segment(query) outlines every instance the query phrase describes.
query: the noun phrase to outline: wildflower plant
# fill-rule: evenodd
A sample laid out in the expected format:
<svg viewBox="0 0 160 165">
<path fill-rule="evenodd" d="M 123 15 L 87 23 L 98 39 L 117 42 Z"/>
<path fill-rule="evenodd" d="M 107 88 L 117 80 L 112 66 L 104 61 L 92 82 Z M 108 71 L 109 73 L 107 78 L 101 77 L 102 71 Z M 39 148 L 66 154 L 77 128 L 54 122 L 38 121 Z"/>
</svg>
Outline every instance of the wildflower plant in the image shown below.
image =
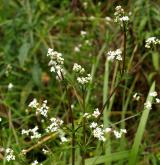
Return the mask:
<svg viewBox="0 0 160 165">
<path fill-rule="evenodd" d="M 138 128 L 137 133 L 130 150 L 126 155 L 130 158 L 127 163 L 131 165 L 136 162 L 139 148 L 149 113 L 154 109 L 155 104 L 160 104 L 160 98 L 159 94 L 155 89 L 155 83 L 153 82 L 147 97 L 143 93 L 138 90 L 134 91 L 135 87 L 138 83 L 139 74 L 133 74 L 137 65 L 139 66 L 144 59 L 135 64 L 134 59 L 135 50 L 133 50 L 133 55 L 130 59 L 130 52 L 126 51 L 129 44 L 128 28 L 131 20 L 129 16 L 121 6 L 116 6 L 114 15 L 115 25 L 117 22 L 121 30 L 122 44 L 111 48 L 105 44 L 99 52 L 97 57 L 93 57 L 89 62 L 93 62 L 92 68 L 88 67 L 85 63 L 77 60 L 69 61 L 69 65 L 66 64 L 64 53 L 61 53 L 52 48 L 48 48 L 45 58 L 48 62 L 47 68 L 46 75 L 50 75 L 54 85 L 53 95 L 57 96 L 57 100 L 47 98 L 38 93 L 37 95 L 33 92 L 26 100 L 22 99 L 26 91 L 22 92 L 21 104 L 28 102 L 26 117 L 30 118 L 31 122 L 25 121 L 19 128 L 20 140 L 24 141 L 24 146 L 17 147 L 20 152 L 16 155 L 11 146 L 4 150 L 4 160 L 8 162 L 16 161 L 16 159 L 22 159 L 22 162 L 38 151 L 38 152 L 44 156 L 48 162 L 57 163 L 52 161 L 52 157 L 59 158 L 65 157 L 65 164 L 76 165 L 77 162 L 82 165 L 87 165 L 91 162 L 96 164 L 96 160 L 100 157 L 102 161 L 97 163 L 110 165 L 108 159 L 112 159 L 111 157 L 117 143 L 120 150 L 124 151 L 128 134 L 128 125 L 124 122 L 139 115 L 142 115 Z M 84 46 L 92 48 L 92 40 L 89 36 L 90 31 L 81 30 L 79 33 L 81 43 L 75 44 L 72 51 L 80 54 Z M 160 41 L 155 37 L 151 37 L 146 40 L 144 48 L 150 48 L 155 45 L 159 45 Z M 20 124 L 12 120 L 11 109 L 8 113 L 9 122 L 9 126 L 13 131 L 16 140 L 16 145 L 18 144 L 17 135 L 14 130 L 13 122 Z M 34 165 L 43 164 L 43 162 L 38 160 L 35 155 L 34 159 L 27 161 L 28 164 Z M 101 90 L 102 79 L 104 79 L 103 96 L 99 92 L 95 96 L 93 90 L 97 88 Z M 132 115 L 133 112 L 127 109 L 137 106 L 140 110 L 142 106 L 143 111 L 139 111 L 136 115 Z M 15 83 L 8 83 L 8 93 L 15 89 Z M 96 25 L 97 18 L 93 16 L 88 16 L 87 21 L 93 21 Z M 102 20 L 108 21 L 107 26 L 113 23 L 111 17 L 106 17 Z M 111 121 L 112 115 L 119 116 L 115 119 L 121 120 L 115 123 Z M 81 5 L 86 9 L 89 8 L 88 0 Z M 101 62 L 99 69 L 100 73 L 96 71 L 99 62 Z M 101 44 L 102 41 L 96 40 L 96 45 Z M 104 77 L 100 75 L 105 70 Z M 0 124 L 5 120 L 0 119 Z M 16 112 L 17 118 L 20 112 Z M 111 144 L 113 138 L 115 143 Z M 93 91 L 93 97 L 90 96 Z M 117 154 L 118 159 L 121 157 Z M 127 60 L 130 60 L 128 65 Z M 111 108 L 114 111 L 111 113 Z M 23 104 L 22 109 L 25 108 Z M 113 144 L 113 151 L 111 147 Z M 113 109 L 116 107 L 118 110 Z M 131 114 L 132 116 L 126 117 Z"/>
</svg>

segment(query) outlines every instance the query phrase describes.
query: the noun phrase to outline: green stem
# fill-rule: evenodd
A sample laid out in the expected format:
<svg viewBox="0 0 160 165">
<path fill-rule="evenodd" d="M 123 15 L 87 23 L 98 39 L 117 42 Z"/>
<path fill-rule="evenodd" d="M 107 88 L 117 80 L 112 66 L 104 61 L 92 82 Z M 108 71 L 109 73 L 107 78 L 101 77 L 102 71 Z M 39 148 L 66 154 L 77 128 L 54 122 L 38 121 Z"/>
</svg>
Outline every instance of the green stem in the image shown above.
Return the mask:
<svg viewBox="0 0 160 165">
<path fill-rule="evenodd" d="M 82 124 L 83 130 L 83 134 L 82 143 L 83 147 L 81 148 L 83 148 L 82 153 L 82 165 L 85 165 L 85 152 L 86 154 L 85 150 L 86 140 L 86 135 L 85 137 L 86 133 L 86 126 L 85 125 L 86 121 L 84 116 L 83 118 Z M 82 86 L 83 101 L 83 115 L 84 115 L 86 111 L 85 100 L 85 90 Z"/>
<path fill-rule="evenodd" d="M 124 74 L 125 70 L 125 62 L 126 58 L 125 60 L 126 56 L 126 40 L 127 42 L 126 28 L 124 21 L 123 24 L 123 33 L 124 37 L 123 48 L 123 61 L 122 72 L 122 76 Z"/>
</svg>

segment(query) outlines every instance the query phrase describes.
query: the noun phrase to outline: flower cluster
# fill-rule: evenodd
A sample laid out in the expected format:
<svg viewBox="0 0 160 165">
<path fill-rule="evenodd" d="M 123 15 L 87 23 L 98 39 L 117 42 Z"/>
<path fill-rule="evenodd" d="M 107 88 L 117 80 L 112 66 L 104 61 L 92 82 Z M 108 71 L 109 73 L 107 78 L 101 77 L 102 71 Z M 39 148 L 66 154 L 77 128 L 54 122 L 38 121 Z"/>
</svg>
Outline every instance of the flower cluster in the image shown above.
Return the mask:
<svg viewBox="0 0 160 165">
<path fill-rule="evenodd" d="M 47 134 L 48 133 L 51 132 L 57 132 L 62 124 L 63 124 L 63 121 L 61 119 L 57 118 L 52 118 L 50 119 L 51 123 L 46 129 Z"/>
<path fill-rule="evenodd" d="M 146 42 L 145 46 L 146 48 L 150 48 L 152 46 L 150 45 L 155 45 L 160 44 L 160 39 L 158 39 L 155 37 L 151 37 L 147 39 Z"/>
<path fill-rule="evenodd" d="M 30 164 L 32 165 L 38 165 L 40 163 L 36 160 L 33 160 L 35 161 Z M 40 165 L 42 165 L 41 163 Z"/>
<path fill-rule="evenodd" d="M 28 129 L 28 130 L 23 129 L 21 133 L 23 134 L 21 135 L 28 135 L 26 136 L 32 135 L 30 136 L 31 138 L 32 139 L 37 139 L 41 138 L 41 134 L 39 133 L 38 132 L 38 126 L 36 126 L 32 129 Z"/>
<path fill-rule="evenodd" d="M 51 72 L 55 72 L 57 74 L 57 78 L 60 80 L 62 79 L 62 75 L 66 74 L 65 73 L 63 66 L 64 62 L 64 58 L 63 58 L 61 53 L 58 52 L 53 50 L 54 49 L 49 48 L 48 51 L 47 56 L 51 57 L 50 58 L 49 64 L 47 64 L 51 67 L 50 70 Z"/>
<path fill-rule="evenodd" d="M 47 117 L 47 115 L 49 108 L 47 105 L 47 100 L 44 100 L 42 104 L 42 105 L 36 101 L 38 100 L 34 98 L 29 104 L 28 106 L 31 108 L 35 108 L 36 110 L 36 115 L 40 114 L 45 117 Z"/>
<path fill-rule="evenodd" d="M 84 85 L 89 83 L 92 79 L 91 75 L 89 74 L 88 73 L 86 77 L 78 77 L 77 80 L 79 84 Z"/>
<path fill-rule="evenodd" d="M 150 96 L 154 98 L 156 103 L 160 103 L 160 99 L 157 97 L 158 95 L 156 91 L 152 91 L 154 92 L 150 92 L 149 95 Z M 146 101 L 144 104 L 144 107 L 149 110 L 153 109 L 152 108 L 152 103 L 150 101 Z"/>
<path fill-rule="evenodd" d="M 78 45 L 74 47 L 74 51 L 76 52 L 80 52 L 80 48 L 83 46 L 80 44 L 78 44 Z"/>
<path fill-rule="evenodd" d="M 90 74 L 86 74 L 88 75 L 84 77 L 85 76 L 77 77 L 77 79 L 78 83 L 82 85 L 85 85 L 89 83 L 92 79 Z M 76 63 L 74 63 L 73 67 L 72 71 L 73 69 L 73 72 L 81 74 L 84 74 L 85 73 L 85 69 L 80 65 Z"/>
<path fill-rule="evenodd" d="M 81 67 L 82 66 L 76 63 L 74 63 L 73 70 L 74 71 L 77 73 L 83 74 L 85 71 L 85 69 Z"/>
<path fill-rule="evenodd" d="M 96 108 L 92 115 L 93 116 L 96 118 L 100 115 L 100 112 L 98 108 Z"/>
<path fill-rule="evenodd" d="M 136 92 L 133 96 L 133 100 L 134 99 L 137 101 L 141 100 L 140 99 L 140 95 L 137 93 Z"/>
<path fill-rule="evenodd" d="M 15 160 L 15 157 L 14 152 L 11 148 L 7 148 L 6 151 L 6 157 L 5 157 L 7 161 L 14 160 Z"/>
<path fill-rule="evenodd" d="M 114 51 L 109 51 L 107 54 L 107 58 L 109 61 L 113 61 L 115 59 L 119 61 L 122 61 L 122 56 L 121 58 L 122 52 L 120 49 L 118 49 Z"/>
<path fill-rule="evenodd" d="M 129 17 L 125 15 L 124 9 L 120 6 L 117 6 L 115 9 L 115 14 L 114 12 L 115 18 L 115 22 L 120 22 L 120 23 L 124 22 L 128 22 L 129 21 Z"/>
<path fill-rule="evenodd" d="M 118 139 L 119 138 L 121 138 L 122 134 L 123 134 L 127 133 L 126 129 L 120 129 L 120 131 L 114 130 L 113 130 L 110 128 L 103 128 L 103 125 L 97 126 L 99 125 L 95 122 L 93 122 L 90 124 L 90 128 L 93 129 L 93 136 L 99 140 L 102 141 L 106 141 L 105 133 L 106 134 L 110 132 L 113 132 L 114 136 Z"/>
<path fill-rule="evenodd" d="M 11 83 L 9 83 L 8 86 L 8 90 L 10 90 L 15 86 Z"/>
<path fill-rule="evenodd" d="M 82 37 L 85 37 L 87 34 L 87 32 L 82 30 L 81 32 L 80 32 Z"/>
</svg>

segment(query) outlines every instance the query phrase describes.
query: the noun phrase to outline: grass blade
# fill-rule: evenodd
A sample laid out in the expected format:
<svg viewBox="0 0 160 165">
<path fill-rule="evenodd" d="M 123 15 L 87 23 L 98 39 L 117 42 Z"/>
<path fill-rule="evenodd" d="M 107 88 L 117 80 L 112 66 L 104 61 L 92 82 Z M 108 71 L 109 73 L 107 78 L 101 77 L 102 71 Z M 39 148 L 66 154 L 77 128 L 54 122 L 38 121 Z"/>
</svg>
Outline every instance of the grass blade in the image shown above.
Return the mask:
<svg viewBox="0 0 160 165">
<path fill-rule="evenodd" d="M 145 131 L 145 128 L 149 114 L 150 110 L 149 110 L 145 108 L 144 108 L 140 121 L 137 132 L 136 133 L 136 134 L 133 145 L 131 151 L 129 158 L 129 165 L 135 165 L 136 163 L 139 149 L 139 145 L 140 146 L 144 131 Z M 150 89 L 149 93 L 154 91 L 155 89 L 155 83 L 154 81 Z M 145 101 L 148 101 L 152 103 L 153 99 L 153 97 L 148 94 L 147 100 Z"/>
</svg>

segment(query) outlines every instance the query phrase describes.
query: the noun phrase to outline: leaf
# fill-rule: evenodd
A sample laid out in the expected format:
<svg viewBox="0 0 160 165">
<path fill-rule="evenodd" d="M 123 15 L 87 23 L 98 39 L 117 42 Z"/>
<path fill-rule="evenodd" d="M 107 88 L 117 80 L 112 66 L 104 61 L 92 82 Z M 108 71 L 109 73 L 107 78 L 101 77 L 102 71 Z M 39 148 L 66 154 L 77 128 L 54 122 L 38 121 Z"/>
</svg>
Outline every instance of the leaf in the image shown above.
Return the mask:
<svg viewBox="0 0 160 165">
<path fill-rule="evenodd" d="M 35 63 L 32 70 L 32 77 L 34 82 L 37 86 L 41 86 L 41 76 L 42 72 L 39 64 L 37 63 Z"/>
<path fill-rule="evenodd" d="M 18 57 L 21 67 L 24 67 L 24 64 L 27 59 L 28 53 L 30 48 L 30 44 L 26 42 L 24 43 L 23 44 L 20 48 Z"/>
<path fill-rule="evenodd" d="M 136 134 L 133 145 L 131 151 L 129 158 L 129 164 L 127 165 L 136 165 L 137 163 L 137 161 L 138 153 L 141 142 L 145 129 L 145 128 L 149 114 L 150 110 L 148 110 L 148 109 L 144 107 L 144 108 L 140 121 L 137 132 L 136 133 Z M 148 94 L 147 101 L 146 99 L 146 103 L 148 101 L 152 103 L 153 101 L 153 97 L 149 95 L 149 93 L 153 92 L 154 90 L 155 92 L 155 82 L 153 82 L 153 83 Z"/>
<path fill-rule="evenodd" d="M 27 99 L 29 95 L 32 91 L 33 86 L 33 82 L 31 81 L 29 81 L 24 87 L 21 93 L 20 98 L 20 109 L 24 109 L 24 106 Z"/>
<path fill-rule="evenodd" d="M 86 159 L 85 162 L 86 165 L 97 165 L 103 163 L 109 162 L 116 161 L 120 160 L 125 159 L 127 158 L 130 152 L 128 151 L 122 151 L 120 152 L 113 153 L 109 156 L 106 155 L 102 156 L 94 156 L 96 157 Z"/>
</svg>

